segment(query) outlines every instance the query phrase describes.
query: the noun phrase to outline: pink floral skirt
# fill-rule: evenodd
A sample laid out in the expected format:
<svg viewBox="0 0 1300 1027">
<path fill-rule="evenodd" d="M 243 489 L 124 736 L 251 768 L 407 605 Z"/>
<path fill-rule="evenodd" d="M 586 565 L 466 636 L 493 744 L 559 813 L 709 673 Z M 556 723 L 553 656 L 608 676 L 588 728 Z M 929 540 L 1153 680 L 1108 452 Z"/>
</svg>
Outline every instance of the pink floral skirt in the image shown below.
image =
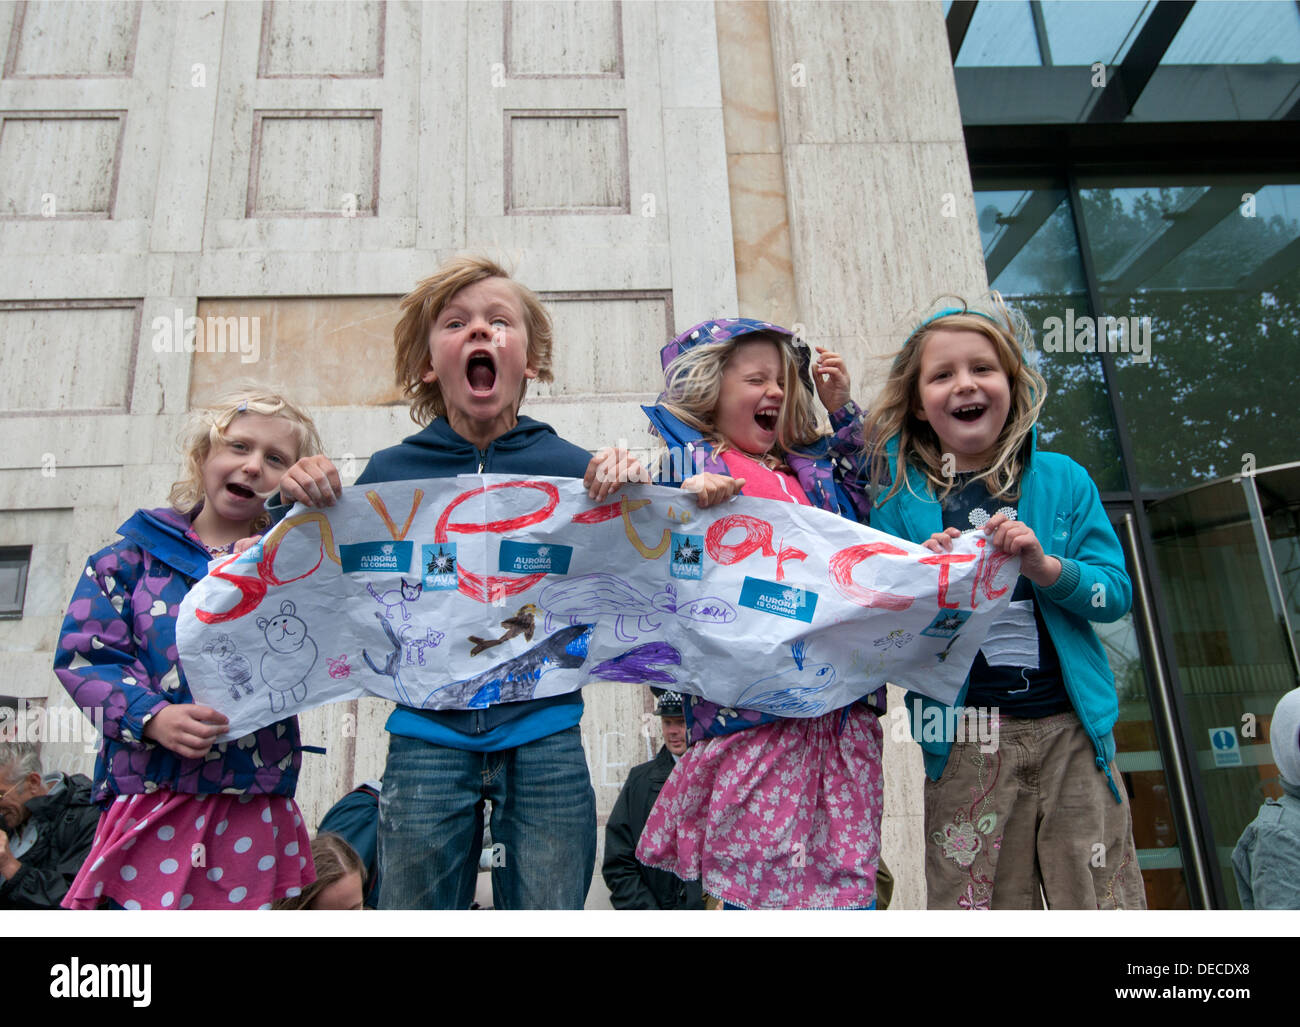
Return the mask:
<svg viewBox="0 0 1300 1027">
<path fill-rule="evenodd" d="M 663 788 L 643 830 L 635 855 L 642 864 L 668 871 L 685 880 L 701 879 L 705 892 L 737 907 L 765 909 L 839 909 L 868 907 L 874 899 L 883 804 L 882 732 L 876 715 L 858 705 L 815 718 L 786 719 L 697 743 L 682 756 Z"/>
<path fill-rule="evenodd" d="M 101 816 L 92 848 L 62 905 L 74 909 L 94 909 L 109 899 L 129 909 L 267 909 L 274 900 L 297 894 L 315 879 L 308 832 L 293 798 L 261 794 L 183 794 L 161 789 L 150 793 L 119 796 Z"/>
</svg>

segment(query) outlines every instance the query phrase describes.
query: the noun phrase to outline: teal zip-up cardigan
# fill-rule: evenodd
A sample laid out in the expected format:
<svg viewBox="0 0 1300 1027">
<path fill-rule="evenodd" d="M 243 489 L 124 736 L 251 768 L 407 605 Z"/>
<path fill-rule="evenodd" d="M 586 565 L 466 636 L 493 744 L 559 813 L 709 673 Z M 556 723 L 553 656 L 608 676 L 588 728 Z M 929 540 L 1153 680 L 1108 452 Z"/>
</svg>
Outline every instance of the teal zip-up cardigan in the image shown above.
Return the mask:
<svg viewBox="0 0 1300 1027">
<path fill-rule="evenodd" d="M 1058 654 L 1067 694 L 1094 747 L 1098 770 L 1104 773 L 1117 803 L 1121 799 L 1109 768 L 1115 754 L 1113 727 L 1118 717 L 1118 702 L 1113 675 L 1098 637 L 1089 622 L 1114 622 L 1128 613 L 1133 598 L 1123 551 L 1102 505 L 1098 489 L 1081 466 L 1065 455 L 1036 451 L 1036 430 L 1017 502 L 1018 518 L 1033 530 L 1047 555 L 1057 557 L 1062 563 L 1061 577 L 1048 589 L 1033 584 L 1035 598 Z M 942 509 L 923 475 L 909 464 L 907 484 L 885 502 L 876 502 L 871 511 L 870 526 L 919 544 L 943 529 Z M 922 742 L 926 772 L 933 781 L 943 775 L 952 743 L 947 740 Z M 915 738 L 923 737 L 915 721 L 918 699 L 923 711 L 943 704 L 910 691 L 906 702 Z M 887 457 L 892 471 L 898 455 L 896 438 L 887 445 Z M 960 709 L 970 682 L 968 678 L 957 698 L 956 707 Z"/>
</svg>

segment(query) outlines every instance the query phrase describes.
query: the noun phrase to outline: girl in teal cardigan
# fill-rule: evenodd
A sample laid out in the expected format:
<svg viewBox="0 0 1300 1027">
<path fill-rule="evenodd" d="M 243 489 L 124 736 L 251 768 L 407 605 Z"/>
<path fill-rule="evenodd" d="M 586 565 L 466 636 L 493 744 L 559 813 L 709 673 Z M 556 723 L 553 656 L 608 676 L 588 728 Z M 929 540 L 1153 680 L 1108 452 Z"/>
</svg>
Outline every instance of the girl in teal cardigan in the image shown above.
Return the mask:
<svg viewBox="0 0 1300 1027">
<path fill-rule="evenodd" d="M 956 704 L 965 719 L 948 710 L 913 692 L 906 697 L 914 736 L 922 742 L 928 779 L 925 788 L 926 872 L 929 908 L 1039 908 L 1044 894 L 1050 908 L 1145 907 L 1123 783 L 1113 765 L 1118 704 L 1109 664 L 1089 621 L 1115 622 L 1129 610 L 1132 593 L 1122 551 L 1093 483 L 1081 466 L 1063 455 L 1037 452 L 1035 428 L 1047 387 L 1021 351 L 1033 342 L 1028 325 L 992 293 L 991 313 L 948 307 L 921 323 L 903 345 L 864 433 L 877 489 L 870 524 L 942 553 L 962 534 L 981 532 L 989 546 L 1021 560 L 1021 574 L 1010 605 L 992 626 Z M 998 726 L 995 751 L 953 729 L 968 722 L 970 709 Z"/>
</svg>

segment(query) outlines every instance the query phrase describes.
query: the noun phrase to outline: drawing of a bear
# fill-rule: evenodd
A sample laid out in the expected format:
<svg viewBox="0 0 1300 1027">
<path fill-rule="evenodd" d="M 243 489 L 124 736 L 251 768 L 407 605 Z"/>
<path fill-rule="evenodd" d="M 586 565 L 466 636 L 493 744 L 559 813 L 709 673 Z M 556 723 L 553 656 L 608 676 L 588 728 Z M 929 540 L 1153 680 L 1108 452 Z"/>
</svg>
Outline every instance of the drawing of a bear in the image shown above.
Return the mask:
<svg viewBox="0 0 1300 1027">
<path fill-rule="evenodd" d="M 294 603 L 286 600 L 281 605 L 281 613 L 271 618 L 257 618 L 257 626 L 264 631 L 270 650 L 262 655 L 260 666 L 261 676 L 270 690 L 271 711 L 276 714 L 285 708 L 286 700 L 284 693 L 288 692 L 297 703 L 305 700 L 307 689 L 306 680 L 317 659 L 317 647 L 308 635 L 306 624 L 296 616 Z"/>
</svg>

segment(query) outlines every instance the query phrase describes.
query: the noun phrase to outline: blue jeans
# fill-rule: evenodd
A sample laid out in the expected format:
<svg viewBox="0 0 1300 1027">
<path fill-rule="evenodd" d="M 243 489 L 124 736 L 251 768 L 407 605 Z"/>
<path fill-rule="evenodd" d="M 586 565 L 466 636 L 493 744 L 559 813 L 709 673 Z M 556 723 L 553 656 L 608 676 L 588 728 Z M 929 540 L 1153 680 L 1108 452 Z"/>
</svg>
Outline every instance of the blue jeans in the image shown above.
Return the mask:
<svg viewBox="0 0 1300 1027">
<path fill-rule="evenodd" d="M 582 909 L 590 885 L 596 854 L 595 798 L 577 725 L 510 750 L 485 753 L 449 748 L 402 736 L 392 735 L 380 799 L 379 856 L 383 885 L 379 903 L 383 909 L 468 909 L 473 899 L 483 841 L 483 801 L 491 800 L 492 882 L 495 909 Z"/>
</svg>

